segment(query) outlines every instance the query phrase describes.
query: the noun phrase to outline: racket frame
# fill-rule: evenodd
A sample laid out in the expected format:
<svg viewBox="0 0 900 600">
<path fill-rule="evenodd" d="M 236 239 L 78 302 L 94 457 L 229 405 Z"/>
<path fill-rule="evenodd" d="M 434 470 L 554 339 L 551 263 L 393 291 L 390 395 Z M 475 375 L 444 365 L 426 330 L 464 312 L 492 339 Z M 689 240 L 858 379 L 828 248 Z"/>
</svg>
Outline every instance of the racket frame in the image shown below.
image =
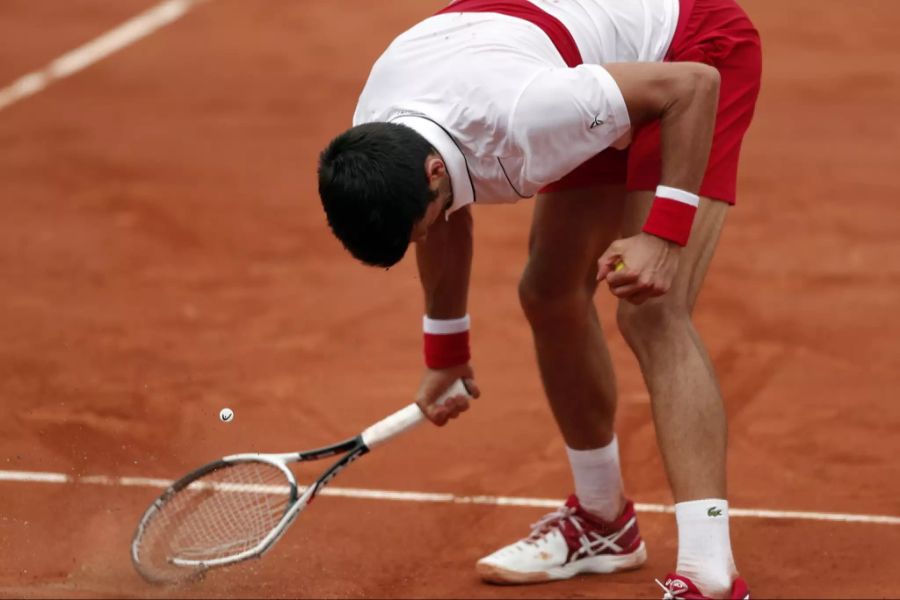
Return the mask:
<svg viewBox="0 0 900 600">
<path fill-rule="evenodd" d="M 276 467 L 285 474 L 291 487 L 291 502 L 280 520 L 264 538 L 254 547 L 233 555 L 209 560 L 195 560 L 176 558 L 168 559 L 176 566 L 194 568 L 200 570 L 227 565 L 262 556 L 284 535 L 291 523 L 325 485 L 344 468 L 370 450 L 362 442 L 361 435 L 343 442 L 330 446 L 304 452 L 277 454 L 252 453 L 231 455 L 217 461 L 224 465 L 251 462 L 260 462 Z M 311 461 L 326 458 L 343 452 L 347 453 L 334 463 L 300 494 L 295 477 L 287 465 L 288 463 Z"/>
</svg>

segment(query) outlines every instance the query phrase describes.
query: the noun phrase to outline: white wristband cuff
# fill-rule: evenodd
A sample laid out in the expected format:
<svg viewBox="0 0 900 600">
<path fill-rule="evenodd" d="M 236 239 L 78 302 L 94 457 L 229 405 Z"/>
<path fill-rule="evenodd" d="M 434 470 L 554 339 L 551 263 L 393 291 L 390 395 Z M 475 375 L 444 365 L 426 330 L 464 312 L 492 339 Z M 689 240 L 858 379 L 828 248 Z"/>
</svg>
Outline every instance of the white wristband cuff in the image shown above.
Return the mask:
<svg viewBox="0 0 900 600">
<path fill-rule="evenodd" d="M 431 334 L 445 335 L 458 333 L 470 330 L 470 318 L 468 314 L 463 317 L 454 319 L 430 319 L 427 315 L 423 317 L 423 329 L 424 333 Z"/>
<path fill-rule="evenodd" d="M 699 207 L 699 196 L 695 194 L 680 189 L 662 185 L 659 185 L 656 190 L 656 196 L 673 200 L 696 207 Z"/>
</svg>

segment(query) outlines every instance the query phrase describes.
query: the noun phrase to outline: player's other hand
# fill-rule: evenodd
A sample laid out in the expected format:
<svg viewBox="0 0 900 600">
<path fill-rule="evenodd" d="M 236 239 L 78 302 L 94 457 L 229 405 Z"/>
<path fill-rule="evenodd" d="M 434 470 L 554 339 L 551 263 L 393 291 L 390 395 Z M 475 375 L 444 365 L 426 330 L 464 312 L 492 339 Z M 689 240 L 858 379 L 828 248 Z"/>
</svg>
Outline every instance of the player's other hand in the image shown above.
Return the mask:
<svg viewBox="0 0 900 600">
<path fill-rule="evenodd" d="M 444 426 L 448 420 L 457 417 L 469 408 L 469 399 L 480 397 L 480 391 L 474 380 L 474 372 L 470 365 L 466 364 L 444 369 L 430 369 L 426 368 L 416 398 L 416 402 L 428 419 L 438 426 Z M 462 379 L 470 396 L 460 395 L 452 396 L 440 403 L 436 400 L 458 379 Z"/>
<path fill-rule="evenodd" d="M 600 258 L 598 262 L 598 281 L 606 280 L 611 292 L 619 298 L 638 305 L 653 297 L 661 296 L 669 290 L 677 272 L 681 247 L 676 244 L 643 232 L 634 236 L 613 242 Z"/>
</svg>

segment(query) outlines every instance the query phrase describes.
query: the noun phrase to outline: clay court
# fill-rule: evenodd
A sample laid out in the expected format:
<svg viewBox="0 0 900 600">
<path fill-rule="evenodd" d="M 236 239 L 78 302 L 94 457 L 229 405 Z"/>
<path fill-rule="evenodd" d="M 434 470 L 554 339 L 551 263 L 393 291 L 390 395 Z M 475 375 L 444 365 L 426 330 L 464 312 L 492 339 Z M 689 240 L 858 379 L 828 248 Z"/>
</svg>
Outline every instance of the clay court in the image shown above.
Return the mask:
<svg viewBox="0 0 900 600">
<path fill-rule="evenodd" d="M 655 441 L 648 397 L 635 362 L 615 328 L 613 298 L 603 289 L 597 297 L 619 372 L 619 433 L 627 492 L 637 501 L 651 560 L 640 571 L 515 589 L 480 584 L 472 566 L 479 557 L 516 538 L 572 488 L 564 448 L 541 390 L 529 333 L 515 290 L 524 262 L 532 202 L 475 209 L 476 251 L 471 298 L 474 361 L 483 395 L 471 412 L 442 430 L 427 425 L 372 454 L 334 481 L 339 494 L 317 500 L 264 560 L 211 574 L 199 583 L 173 588 L 151 587 L 132 570 L 128 546 L 137 520 L 160 490 L 160 484 L 218 456 L 240 452 L 284 452 L 337 442 L 411 401 L 420 377 L 421 295 L 413 260 L 387 271 L 364 268 L 350 258 L 328 231 L 316 191 L 315 164 L 323 144 L 346 126 L 372 61 L 396 34 L 441 6 L 439 1 L 210 0 L 121 50 L 0 110 L 0 597 L 345 597 L 510 598 L 659 597 L 654 581 L 674 565 L 676 536 L 670 496 Z M 743 0 L 764 38 L 765 72 L 757 116 L 745 144 L 737 198 L 699 305 L 696 319 L 720 374 L 730 419 L 729 496 L 736 513 L 731 523 L 736 558 L 756 597 L 896 597 L 900 564 L 900 472 L 898 452 L 900 369 L 900 153 L 899 3 L 885 1 Z M 0 90 L 157 4 L 156 0 L 5 0 L 0 7 Z M 475 496 L 527 498 L 532 506 L 510 506 Z M 225 425 L 216 417 L 223 406 L 234 408 L 235 422 Z M 387 490 L 382 499 L 360 497 L 359 490 Z"/>
</svg>

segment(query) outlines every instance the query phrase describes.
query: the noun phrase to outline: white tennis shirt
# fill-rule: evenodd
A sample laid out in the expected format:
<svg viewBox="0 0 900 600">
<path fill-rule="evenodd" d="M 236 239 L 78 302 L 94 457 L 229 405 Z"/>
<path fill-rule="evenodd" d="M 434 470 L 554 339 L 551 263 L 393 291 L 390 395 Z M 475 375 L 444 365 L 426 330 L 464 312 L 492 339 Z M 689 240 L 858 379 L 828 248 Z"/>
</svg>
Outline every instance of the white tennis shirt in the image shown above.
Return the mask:
<svg viewBox="0 0 900 600">
<path fill-rule="evenodd" d="M 429 17 L 397 37 L 375 63 L 359 99 L 352 123 L 391 122 L 409 126 L 423 136 L 443 156 L 451 181 L 454 200 L 447 214 L 473 202 L 512 202 L 533 196 L 543 186 L 559 179 L 593 155 L 626 139 L 631 126 L 621 91 L 602 64 L 610 62 L 662 61 L 669 47 L 678 17 L 678 0 L 531 0 L 535 5 L 560 20 L 570 32 L 580 50 L 584 64 L 569 69 L 545 31 L 527 20 L 495 13 L 449 13 Z"/>
</svg>

